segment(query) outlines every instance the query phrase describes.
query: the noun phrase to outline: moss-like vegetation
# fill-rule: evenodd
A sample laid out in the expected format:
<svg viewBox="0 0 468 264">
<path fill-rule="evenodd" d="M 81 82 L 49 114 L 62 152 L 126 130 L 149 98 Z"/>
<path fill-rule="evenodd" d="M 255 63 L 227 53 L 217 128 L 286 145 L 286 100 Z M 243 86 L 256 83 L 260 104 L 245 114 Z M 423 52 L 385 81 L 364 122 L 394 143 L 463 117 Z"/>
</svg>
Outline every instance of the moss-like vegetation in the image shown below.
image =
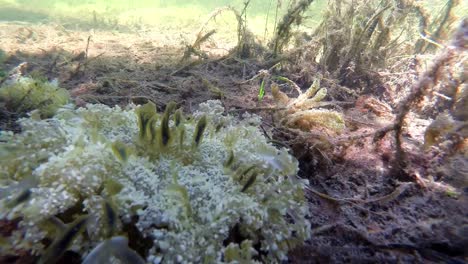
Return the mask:
<svg viewBox="0 0 468 264">
<path fill-rule="evenodd" d="M 42 120 L 30 118 L 21 120 L 23 130 L 20 134 L 0 133 L 0 185 L 6 194 L 0 202 L 1 219 L 22 219 L 15 234 L 5 239 L 9 240 L 8 252 L 23 249 L 42 255 L 41 262 L 58 258 L 70 245 L 85 256 L 90 248 L 96 247 L 87 260 L 105 259 L 120 252 L 116 247 L 124 248 L 125 258 L 137 259 L 134 251 L 126 248 L 126 240 L 118 235 L 131 235 L 123 233 L 122 225 L 135 225 L 141 234 L 154 242 L 147 245 L 150 250 L 145 260 L 152 262 L 163 259 L 169 263 L 189 261 L 210 263 L 237 260 L 247 264 L 255 258 L 270 263 L 278 263 L 287 258 L 288 251 L 309 237 L 310 227 L 306 219 L 307 207 L 304 192 L 306 182 L 297 178 L 298 162 L 283 149 L 277 149 L 271 145 L 255 125 L 260 122 L 256 116 L 239 121 L 230 116 L 224 116 L 220 102 L 210 101 L 202 105 L 193 117 L 183 118 L 179 110 L 174 112 L 175 104 L 169 104 L 163 114 L 158 113 L 152 103 L 139 107 L 131 106 L 124 110 L 118 107 L 112 108 L 102 105 L 90 105 L 85 109 L 60 108 L 53 118 Z M 43 228 L 59 219 L 72 223 L 62 228 Z M 48 247 L 40 243 L 46 236 L 55 241 Z M 230 237 L 240 237 L 242 241 L 231 241 Z"/>
<path fill-rule="evenodd" d="M 10 84 L 6 84 L 0 87 L 0 101 L 4 101 L 8 110 L 20 113 L 26 113 L 35 110 L 37 110 L 41 117 L 45 118 L 53 116 L 58 108 L 68 103 L 70 99 L 69 94 L 67 90 L 59 87 L 56 83 L 22 77 Z"/>
</svg>

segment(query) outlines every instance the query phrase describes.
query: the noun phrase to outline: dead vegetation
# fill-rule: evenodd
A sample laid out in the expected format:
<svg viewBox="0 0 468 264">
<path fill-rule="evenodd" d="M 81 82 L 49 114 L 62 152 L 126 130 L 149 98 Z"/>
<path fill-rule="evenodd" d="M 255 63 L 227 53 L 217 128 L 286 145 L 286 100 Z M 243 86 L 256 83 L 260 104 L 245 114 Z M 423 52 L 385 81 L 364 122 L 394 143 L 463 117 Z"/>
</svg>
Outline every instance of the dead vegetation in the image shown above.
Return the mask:
<svg viewBox="0 0 468 264">
<path fill-rule="evenodd" d="M 304 13 L 313 1 L 314 0 L 301 0 L 299 1 L 293 1 L 290 7 L 278 25 L 275 29 L 275 34 L 270 44 L 272 48 L 273 53 L 275 56 L 283 52 L 283 50 L 289 42 L 292 36 L 292 29 L 293 25 L 300 25 L 303 18 Z"/>
<path fill-rule="evenodd" d="M 312 53 L 310 57 L 319 62 L 320 67 L 348 86 L 359 86 L 355 79 L 365 80 L 366 75 L 370 75 L 374 72 L 395 64 L 403 56 L 409 56 L 415 54 L 422 54 L 435 50 L 437 43 L 446 39 L 454 21 L 453 11 L 459 5 L 459 1 L 448 1 L 442 10 L 434 16 L 430 16 L 427 10 L 413 1 L 381 1 L 369 0 L 356 2 L 339 0 L 331 1 L 321 23 L 313 33 L 310 47 L 305 47 Z M 284 22 L 279 24 L 275 43 L 282 43 L 275 46 L 274 52 L 279 52 L 289 40 L 292 25 L 294 21 L 301 21 L 301 9 L 292 9 L 285 17 Z M 298 7 L 305 7 L 313 1 L 300 1 Z"/>
</svg>

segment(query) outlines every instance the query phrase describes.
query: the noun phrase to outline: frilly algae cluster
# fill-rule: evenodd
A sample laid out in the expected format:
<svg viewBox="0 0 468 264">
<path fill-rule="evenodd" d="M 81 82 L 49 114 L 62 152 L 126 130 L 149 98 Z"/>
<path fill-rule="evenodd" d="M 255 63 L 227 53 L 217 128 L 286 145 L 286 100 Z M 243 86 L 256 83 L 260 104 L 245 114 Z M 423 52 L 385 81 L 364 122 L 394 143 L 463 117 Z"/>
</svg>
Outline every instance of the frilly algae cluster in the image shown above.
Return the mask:
<svg viewBox="0 0 468 264">
<path fill-rule="evenodd" d="M 1 219 L 19 219 L 18 227 L 9 237 L 3 237 L 5 252 L 14 252 L 19 249 L 31 250 L 36 255 L 47 255 L 49 249 L 42 243 L 44 238 L 55 239 L 59 231 L 48 228 L 47 223 L 56 218 L 69 223 L 86 215 L 88 220 L 85 229 L 69 247 L 86 257 L 93 248 L 106 247 L 125 242 L 119 236 L 106 241 L 113 235 L 126 236 L 123 226 L 134 225 L 150 241 L 145 259 L 151 263 L 202 263 L 227 262 L 250 263 L 256 261 L 276 263 L 287 258 L 288 251 L 308 238 L 310 227 L 306 218 L 308 211 L 303 191 L 306 181 L 297 178 L 298 162 L 283 149 L 275 149 L 258 129 L 259 117 L 246 116 L 241 121 L 229 115 L 223 115 L 224 110 L 219 101 L 207 101 L 192 117 L 186 117 L 170 103 L 164 113 L 157 113 L 154 104 L 112 108 L 102 105 L 89 105 L 85 108 L 75 109 L 71 106 L 60 108 L 54 117 L 47 119 L 29 118 L 20 120 L 22 133 L 1 132 L 0 137 L 0 203 Z M 89 259 L 97 259 L 107 255 L 94 253 Z M 115 211 L 117 218 L 109 217 L 111 211 Z M 18 198 L 19 193 L 28 194 Z"/>
</svg>

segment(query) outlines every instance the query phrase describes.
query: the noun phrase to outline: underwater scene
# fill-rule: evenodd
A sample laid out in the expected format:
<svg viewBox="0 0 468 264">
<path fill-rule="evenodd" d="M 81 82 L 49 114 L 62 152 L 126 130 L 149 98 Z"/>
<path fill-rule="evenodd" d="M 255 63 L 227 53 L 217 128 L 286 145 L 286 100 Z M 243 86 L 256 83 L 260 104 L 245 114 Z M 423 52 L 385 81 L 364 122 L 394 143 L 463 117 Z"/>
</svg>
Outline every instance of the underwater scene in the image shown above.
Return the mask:
<svg viewBox="0 0 468 264">
<path fill-rule="evenodd" d="M 136 263 L 468 263 L 468 82 L 468 2 L 457 0 L 135 0 L 0 0 L 0 263 L 30 264 L 79 263 Z"/>
</svg>

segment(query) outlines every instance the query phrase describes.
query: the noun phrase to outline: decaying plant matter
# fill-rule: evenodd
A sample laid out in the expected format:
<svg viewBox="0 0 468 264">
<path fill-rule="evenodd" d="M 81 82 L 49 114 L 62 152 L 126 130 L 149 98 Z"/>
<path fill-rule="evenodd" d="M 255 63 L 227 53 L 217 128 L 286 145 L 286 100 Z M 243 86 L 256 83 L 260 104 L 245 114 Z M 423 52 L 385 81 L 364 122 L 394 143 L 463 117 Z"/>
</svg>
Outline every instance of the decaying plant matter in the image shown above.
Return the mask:
<svg viewBox="0 0 468 264">
<path fill-rule="evenodd" d="M 405 1 L 347 1 L 339 0 L 329 5 L 323 21 L 314 34 L 320 43 L 319 61 L 322 67 L 328 71 L 335 74 L 343 81 L 351 74 L 360 75 L 368 69 L 382 68 L 390 63 L 391 58 L 400 55 L 427 52 L 439 41 L 439 37 L 447 34 L 447 29 L 453 21 L 453 9 L 458 5 L 459 1 L 448 1 L 447 5 L 439 16 L 432 18 L 425 9 L 411 0 Z M 409 44 L 414 42 L 416 45 Z"/>
<path fill-rule="evenodd" d="M 437 43 L 445 39 L 448 39 L 451 27 L 448 26 L 453 23 L 456 19 L 454 14 L 455 8 L 460 4 L 461 0 L 448 0 L 439 14 L 431 21 L 429 21 L 428 17 L 421 17 L 420 20 L 424 19 L 425 23 L 420 23 L 420 34 L 422 38 L 417 41 L 415 48 L 415 53 L 425 53 L 430 51 L 434 51 L 438 46 Z M 414 7 L 415 10 L 418 7 Z"/>
<path fill-rule="evenodd" d="M 424 73 L 420 75 L 419 80 L 413 86 L 409 95 L 400 103 L 395 121 L 384 134 L 395 129 L 395 141 L 396 145 L 395 166 L 393 166 L 402 173 L 408 166 L 408 160 L 404 149 L 402 145 L 402 135 L 404 127 L 405 119 L 410 112 L 436 84 L 440 83 L 441 73 L 447 67 L 453 67 L 456 61 L 466 61 L 466 34 L 468 30 L 468 20 L 463 20 L 450 45 L 437 55 L 434 59 L 431 66 Z M 442 142 L 442 138 L 448 135 L 454 136 L 455 140 L 450 141 L 450 145 L 452 145 L 455 150 L 459 150 L 464 156 L 466 151 L 466 140 L 467 136 L 466 127 L 466 121 L 453 119 L 452 116 L 446 113 L 441 113 L 432 124 L 428 126 L 425 135 L 425 146 L 426 148 L 435 144 Z M 466 101 L 466 85 L 459 85 L 460 90 L 455 97 L 456 101 Z M 461 106 L 455 102 L 452 111 L 455 117 L 463 117 L 459 113 L 459 108 L 466 108 L 466 106 Z"/>
<path fill-rule="evenodd" d="M 210 21 L 214 20 L 223 13 L 227 12 L 231 12 L 235 17 L 237 21 L 237 44 L 235 48 L 230 54 L 240 58 L 246 58 L 251 56 L 251 49 L 254 44 L 253 35 L 247 28 L 247 19 L 246 15 L 247 11 L 250 1 L 246 1 L 244 4 L 244 7 L 241 12 L 230 6 L 223 7 L 217 9 L 211 13 L 206 21 L 202 26 L 199 31 L 193 44 L 191 45 L 187 45 L 183 56 L 180 62 L 182 63 L 188 60 L 192 54 L 204 60 L 208 58 L 207 54 L 201 50 L 201 45 L 217 32 L 215 30 L 211 30 L 207 31 L 207 26 Z"/>
<path fill-rule="evenodd" d="M 301 0 L 295 5 L 291 7 L 283 17 L 281 21 L 275 30 L 275 35 L 270 45 L 272 46 L 273 54 L 276 55 L 282 52 L 284 48 L 289 41 L 292 35 L 292 28 L 293 24 L 299 25 L 303 19 L 303 15 L 309 6 L 314 0 Z"/>
<path fill-rule="evenodd" d="M 331 110 L 318 108 L 325 105 L 321 101 L 327 96 L 327 88 L 320 88 L 320 80 L 316 79 L 309 89 L 302 93 L 298 86 L 291 81 L 285 78 L 280 78 L 287 81 L 293 85 L 299 93 L 298 97 L 293 99 L 284 93 L 280 91 L 279 86 L 274 82 L 271 87 L 272 94 L 277 104 L 282 110 L 279 111 L 278 116 L 280 123 L 286 127 L 295 128 L 305 131 L 318 130 L 325 130 L 325 132 L 338 133 L 342 132 L 345 128 L 345 124 L 342 116 L 339 112 Z"/>
</svg>

